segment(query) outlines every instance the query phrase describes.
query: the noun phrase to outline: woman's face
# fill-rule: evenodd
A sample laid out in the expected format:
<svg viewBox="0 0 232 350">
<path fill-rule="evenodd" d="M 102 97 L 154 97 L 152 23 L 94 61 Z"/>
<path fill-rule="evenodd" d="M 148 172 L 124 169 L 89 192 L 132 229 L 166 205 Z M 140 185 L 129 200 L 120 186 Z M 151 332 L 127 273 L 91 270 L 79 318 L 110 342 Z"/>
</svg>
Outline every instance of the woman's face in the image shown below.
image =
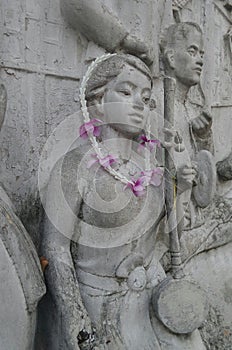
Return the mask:
<svg viewBox="0 0 232 350">
<path fill-rule="evenodd" d="M 151 81 L 147 76 L 135 68 L 127 64 L 126 64 L 119 75 L 107 84 L 103 99 L 104 121 L 115 129 L 126 135 L 134 136 L 140 133 L 142 129 L 144 129 L 150 110 L 149 106 L 151 93 Z"/>
</svg>

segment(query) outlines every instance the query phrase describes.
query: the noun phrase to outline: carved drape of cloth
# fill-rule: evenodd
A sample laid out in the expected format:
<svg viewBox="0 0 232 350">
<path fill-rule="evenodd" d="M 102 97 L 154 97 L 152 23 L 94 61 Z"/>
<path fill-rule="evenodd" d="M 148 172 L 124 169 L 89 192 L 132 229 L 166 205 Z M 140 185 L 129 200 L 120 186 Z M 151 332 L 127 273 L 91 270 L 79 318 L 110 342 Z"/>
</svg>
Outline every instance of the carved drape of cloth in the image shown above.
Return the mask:
<svg viewBox="0 0 232 350">
<path fill-rule="evenodd" d="M 14 212 L 9 199 L 1 187 L 0 189 L 0 238 L 10 258 L 15 269 L 23 291 L 28 311 L 32 312 L 36 309 L 38 302 L 45 293 L 46 290 L 40 265 L 36 250 L 29 236 L 21 222 Z"/>
<path fill-rule="evenodd" d="M 79 288 L 83 303 L 96 330 L 96 346 L 82 345 L 81 349 L 129 350 L 204 350 L 198 331 L 186 336 L 181 336 L 171 333 L 155 318 L 151 304 L 153 288 L 166 277 L 160 264 L 155 256 L 156 238 L 159 224 L 164 215 L 164 192 L 163 187 L 147 186 L 144 197 L 136 197 L 130 189 L 123 191 L 124 185 L 97 164 L 91 167 L 87 167 L 93 151 L 88 143 L 69 152 L 58 162 L 51 178 L 51 185 L 49 190 L 52 194 L 51 199 L 47 204 L 46 211 L 55 226 L 64 234 L 71 239 L 71 253 L 76 273 Z M 131 152 L 130 159 L 125 159 L 118 150 L 120 157 L 119 162 L 115 165 L 116 169 L 129 178 L 138 175 L 145 166 L 142 162 L 143 158 L 135 152 Z M 63 251 L 61 246 L 63 261 L 70 252 Z M 65 316 L 65 295 L 60 295 L 64 301 L 62 306 Z M 73 214 L 76 214 L 73 222 Z M 60 260 L 56 268 L 59 268 Z M 64 212 L 63 208 L 69 209 Z"/>
<path fill-rule="evenodd" d="M 195 164 L 197 167 L 197 163 L 196 159 L 198 154 L 200 150 L 206 150 L 213 154 L 214 152 L 213 144 L 212 131 L 210 130 L 203 139 L 195 135 L 192 129 L 191 125 L 191 121 L 195 118 L 201 115 L 203 107 L 192 102 L 191 102 L 189 98 L 183 103 L 176 100 L 175 103 L 175 128 L 183 140 L 185 148 L 184 152 L 179 153 L 175 151 L 174 156 L 175 166 L 176 168 L 184 164 Z M 182 194 L 182 200 L 185 205 L 185 214 L 184 229 L 189 230 L 201 226 L 204 222 L 205 218 L 204 217 L 203 211 L 197 204 L 190 190 Z"/>
<path fill-rule="evenodd" d="M 166 277 L 164 271 L 154 255 L 156 240 L 157 228 L 164 214 L 163 187 L 148 186 L 144 197 L 135 197 L 130 190 L 123 191 L 123 185 L 101 168 L 94 171 L 86 168 L 88 157 L 80 163 L 80 156 L 76 157 L 72 154 L 64 159 L 63 164 L 62 188 L 67 200 L 71 204 L 71 197 L 75 197 L 78 186 L 82 199 L 79 214 L 80 220 L 76 223 L 75 232 L 72 242 L 71 251 L 76 271 L 82 299 L 96 332 L 96 349 L 116 350 L 204 350 L 198 331 L 188 336 L 180 336 L 172 334 L 154 317 L 151 305 L 151 300 L 153 288 Z M 132 160 L 121 165 L 120 169 L 122 173 L 129 171 L 134 172 Z M 92 349 L 88 346 L 83 348 Z"/>
<path fill-rule="evenodd" d="M 81 295 L 90 317 L 96 330 L 96 345 L 93 349 L 104 350 L 206 350 L 201 340 L 198 330 L 189 335 L 182 336 L 173 334 L 166 329 L 154 315 L 151 305 L 152 293 L 153 288 L 162 280 L 165 278 L 165 274 L 161 266 L 154 257 L 147 266 L 145 262 L 142 263 L 142 256 L 132 254 L 124 260 L 126 266 L 128 261 L 132 264 L 127 266 L 128 277 L 106 276 L 99 276 L 99 265 L 96 264 L 96 274 L 90 273 L 77 267 L 77 273 Z M 92 349 L 84 346 L 83 349 Z M 99 250 L 99 255 L 103 254 Z"/>
</svg>

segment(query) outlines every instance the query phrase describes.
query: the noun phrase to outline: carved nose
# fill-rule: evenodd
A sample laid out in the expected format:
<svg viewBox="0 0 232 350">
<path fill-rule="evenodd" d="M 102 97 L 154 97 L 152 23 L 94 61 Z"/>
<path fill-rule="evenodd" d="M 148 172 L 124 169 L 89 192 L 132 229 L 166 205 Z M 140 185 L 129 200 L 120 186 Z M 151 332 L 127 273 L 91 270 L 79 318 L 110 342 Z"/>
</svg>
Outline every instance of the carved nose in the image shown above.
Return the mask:
<svg viewBox="0 0 232 350">
<path fill-rule="evenodd" d="M 197 57 L 197 62 L 195 63 L 199 64 L 202 68 L 203 64 L 203 59 L 201 55 L 199 53 Z"/>
<path fill-rule="evenodd" d="M 136 108 L 140 110 L 143 110 L 144 108 L 144 104 L 142 100 L 141 96 L 137 96 L 139 95 L 135 96 L 134 101 L 134 108 Z"/>
</svg>

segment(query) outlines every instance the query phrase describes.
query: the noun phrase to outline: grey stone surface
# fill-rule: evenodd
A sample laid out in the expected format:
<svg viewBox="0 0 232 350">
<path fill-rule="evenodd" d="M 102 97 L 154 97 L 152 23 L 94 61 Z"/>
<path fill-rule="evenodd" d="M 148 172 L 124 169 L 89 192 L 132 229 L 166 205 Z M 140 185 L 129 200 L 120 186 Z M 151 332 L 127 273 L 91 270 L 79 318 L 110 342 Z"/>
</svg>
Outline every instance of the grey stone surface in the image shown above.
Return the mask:
<svg viewBox="0 0 232 350">
<path fill-rule="evenodd" d="M 231 208 L 232 188 L 231 172 L 232 126 L 232 47 L 231 32 L 232 20 L 231 1 L 223 0 L 205 1 L 183 0 L 99 0 L 95 1 L 69 0 L 45 0 L 41 2 L 34 0 L 2 0 L 0 6 L 0 31 L 2 35 L 0 53 L 0 78 L 7 90 L 8 98 L 6 117 L 0 137 L 1 149 L 1 181 L 6 191 L 1 190 L 1 198 L 15 221 L 18 214 L 38 249 L 43 238 L 41 250 L 49 261 L 46 275 L 49 292 L 41 303 L 36 350 L 58 349 L 60 341 L 62 349 L 78 349 L 76 338 L 80 330 L 84 328 L 91 332 L 90 321 L 99 326 L 94 338 L 110 333 L 115 342 L 114 349 L 134 348 L 134 343 L 140 349 L 217 349 L 228 350 L 231 346 L 232 320 L 231 316 L 230 283 Z M 151 298 L 151 285 L 143 290 L 145 278 L 157 285 L 165 278 L 170 266 L 168 237 L 165 220 L 149 236 L 153 243 L 141 237 L 131 240 L 131 231 L 140 234 L 150 219 L 155 217 L 159 208 L 150 206 L 142 218 L 137 214 L 141 212 L 133 203 L 117 217 L 112 216 L 114 194 L 120 196 L 115 209 L 128 202 L 127 198 L 121 197 L 119 184 L 114 185 L 108 177 L 103 177 L 102 183 L 87 177 L 85 165 L 80 175 L 82 179 L 78 184 L 79 190 L 70 181 L 76 179 L 75 164 L 83 164 L 78 154 L 70 153 L 64 162 L 62 185 L 66 192 L 66 203 L 58 191 L 59 183 L 54 175 L 59 167 L 59 160 L 52 175 L 52 215 L 56 217 L 55 228 L 47 221 L 43 222 L 46 228 L 39 227 L 42 214 L 38 185 L 38 172 L 43 164 L 48 174 L 43 178 L 45 184 L 51 170 L 57 161 L 62 147 L 72 148 L 69 139 L 74 141 L 83 119 L 79 112 L 66 124 L 67 117 L 80 110 L 79 97 L 80 81 L 91 61 L 106 51 L 128 52 L 140 57 L 149 63 L 154 79 L 152 96 L 157 106 L 151 113 L 152 134 L 163 140 L 163 85 L 164 63 L 159 53 L 159 43 L 165 34 L 163 30 L 176 22 L 196 22 L 202 30 L 204 57 L 199 58 L 197 80 L 186 87 L 187 65 L 179 56 L 179 72 L 176 66 L 166 72 L 177 80 L 175 107 L 175 126 L 183 140 L 185 151 L 174 155 L 182 170 L 191 177 L 182 182 L 178 180 L 180 204 L 178 211 L 181 254 L 185 273 L 207 292 L 211 311 L 200 331 L 196 330 L 186 338 L 170 333 L 148 309 Z M 216 197 L 204 208 L 199 208 L 187 184 L 196 174 L 189 161 L 196 161 L 200 150 L 210 151 L 218 171 L 211 174 L 213 179 L 216 175 Z M 32 337 L 27 336 L 22 324 L 28 324 L 27 301 L 37 297 L 29 287 L 27 299 L 22 291 L 9 310 L 2 304 L 2 315 L 15 316 L 14 324 L 18 334 L 15 348 L 20 348 L 26 338 L 31 345 Z M 82 206 L 78 217 L 90 219 L 89 225 L 83 224 L 79 245 L 75 241 L 70 252 L 70 241 L 74 228 L 78 191 L 86 189 L 88 182 L 96 185 L 98 196 L 94 197 L 89 188 L 85 200 L 97 210 L 99 202 L 106 213 L 92 214 L 88 208 Z M 11 258 L 1 245 L 1 257 L 5 256 L 2 273 L 9 272 L 9 300 L 14 298 L 14 288 L 20 288 L 19 273 L 12 268 Z M 119 285 L 127 291 L 125 296 L 122 289 L 118 294 L 103 296 L 95 290 L 117 289 Z M 184 53 L 186 40 L 182 40 L 172 49 Z M 80 143 L 80 154 L 85 155 L 89 149 Z M 111 225 L 108 236 L 102 232 L 104 225 Z M 134 173 L 134 167 L 130 163 L 123 171 Z M 66 240 L 58 231 L 68 230 L 70 234 Z M 53 138 L 48 148 L 42 149 L 51 134 Z M 112 343 L 95 347 L 113 349 Z M 128 226 L 127 231 L 116 225 L 120 222 Z M 78 265 L 83 258 L 85 263 L 83 272 Z M 177 82 L 185 77 L 185 87 Z M 4 334 L 4 340 L 7 348 L 9 337 Z M 21 313 L 22 321 L 18 329 L 18 317 Z M 141 334 L 141 329 L 144 333 L 139 341 L 135 336 Z M 31 329 L 33 334 L 34 319 L 31 319 Z M 33 289 L 36 285 L 32 278 L 30 282 Z M 0 116 L 6 111 L 4 106 L 0 111 Z M 138 217 L 138 221 L 132 222 L 131 217 Z M 118 317 L 121 321 L 109 324 Z M 205 196 L 208 192 L 201 183 Z M 153 253 L 155 261 L 148 260 Z M 184 203 L 191 202 L 188 210 Z M 113 189 L 108 190 L 108 180 Z M 44 164 L 39 157 L 43 154 Z M 125 263 L 118 265 L 125 257 Z M 197 177 L 193 182 L 197 187 Z M 212 199 L 213 190 L 208 197 Z M 27 233 L 22 227 L 20 232 Z"/>
<path fill-rule="evenodd" d="M 0 186 L 0 281 L 0 346 L 2 350 L 11 349 L 25 349 L 29 350 L 33 348 L 37 313 L 36 309 L 39 301 L 45 293 L 45 286 L 38 256 L 31 239 L 21 222 L 15 214 L 13 205 L 3 188 Z M 0 130 L 4 121 L 7 101 L 7 96 L 5 88 L 2 84 L 0 87 Z"/>
<path fill-rule="evenodd" d="M 221 161 L 217 163 L 217 172 L 221 180 L 226 181 L 232 180 L 232 152 L 228 157 Z"/>
<path fill-rule="evenodd" d="M 154 310 L 157 316 L 167 328 L 171 330 L 173 333 L 182 334 L 187 334 L 191 333 L 201 326 L 207 317 L 208 313 L 208 306 L 206 300 L 206 296 L 203 290 L 197 285 L 185 279 L 170 279 L 162 283 L 161 282 L 153 295 L 153 302 Z"/>
<path fill-rule="evenodd" d="M 203 287 L 207 294 L 209 302 L 211 305 L 211 309 L 205 322 L 204 327 L 200 330 L 207 348 L 212 349 L 230 349 L 232 340 L 231 325 L 231 273 L 227 266 L 231 266 L 231 243 L 227 244 L 227 245 L 207 251 L 201 253 L 193 258 L 186 267 L 186 273 L 191 274 L 198 283 Z"/>
<path fill-rule="evenodd" d="M 43 253 L 50 261 L 45 273 L 49 290 L 50 308 L 54 307 L 53 323 L 46 323 L 46 332 L 53 334 L 54 338 L 41 336 L 45 342 L 45 348 L 55 349 L 60 346 L 78 350 L 77 336 L 91 323 L 96 332 L 94 344 L 106 349 L 189 349 L 205 348 L 200 338 L 191 334 L 197 327 L 196 322 L 186 336 L 172 334 L 168 329 L 163 327 L 155 316 L 150 317 L 151 297 L 155 286 L 166 278 L 165 274 L 154 253 L 157 230 L 164 211 L 163 187 L 148 186 L 145 197 L 137 198 L 131 193 L 123 190 L 123 184 L 103 169 L 95 170 L 87 166 L 91 152 L 90 143 L 86 141 L 59 161 L 52 172 L 47 191 L 45 206 L 47 217 L 44 222 Z M 107 60 L 94 71 L 87 86 L 86 94 L 88 101 L 92 105 L 91 113 L 107 123 L 102 129 L 100 147 L 107 152 L 116 154 L 120 160 L 117 169 L 128 178 L 139 173 L 139 168 L 144 169 L 144 160 L 136 153 L 137 144 L 134 139 L 149 122 L 148 116 L 149 106 L 144 101 L 143 92 L 151 89 L 151 81 L 147 74 L 148 68 L 137 58 L 118 55 Z M 118 93 L 119 86 L 133 86 L 128 94 Z M 68 201 L 71 211 L 64 214 L 63 196 Z M 104 75 L 98 72 L 109 72 L 113 75 L 106 81 Z M 136 114 L 144 115 L 139 120 L 132 117 Z M 118 73 L 113 74 L 109 67 Z M 105 89 L 101 88 L 104 81 Z"/>
</svg>

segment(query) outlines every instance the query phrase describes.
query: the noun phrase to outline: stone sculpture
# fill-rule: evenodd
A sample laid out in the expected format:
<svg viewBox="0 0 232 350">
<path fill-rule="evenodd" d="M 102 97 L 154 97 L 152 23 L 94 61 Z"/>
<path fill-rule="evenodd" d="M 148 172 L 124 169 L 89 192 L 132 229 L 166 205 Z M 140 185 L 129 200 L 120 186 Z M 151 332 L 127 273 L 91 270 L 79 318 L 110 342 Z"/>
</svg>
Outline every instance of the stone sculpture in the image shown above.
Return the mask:
<svg viewBox="0 0 232 350">
<path fill-rule="evenodd" d="M 225 181 L 232 180 L 232 153 L 230 153 L 228 157 L 227 157 L 223 160 L 217 163 L 217 171 L 219 176 L 221 180 Z"/>
<path fill-rule="evenodd" d="M 175 105 L 175 126 L 183 140 L 186 150 L 182 153 L 178 155 L 176 160 L 180 167 L 184 159 L 188 159 L 189 169 L 185 171 L 195 174 L 195 183 L 203 186 L 193 188 L 192 192 L 186 198 L 185 219 L 184 228 L 193 228 L 202 224 L 203 220 L 202 212 L 201 208 L 207 207 L 211 202 L 215 192 L 216 172 L 214 167 L 213 156 L 207 151 L 213 151 L 213 144 L 211 127 L 212 125 L 212 115 L 201 105 L 193 104 L 188 97 L 188 93 L 191 87 L 199 83 L 203 64 L 204 47 L 202 37 L 202 32 L 199 26 L 194 23 L 185 23 L 173 24 L 168 28 L 162 44 L 162 51 L 165 70 L 166 74 L 176 79 Z M 208 169 L 203 169 L 206 163 Z"/>
<path fill-rule="evenodd" d="M 195 106 L 189 102 L 188 92 L 190 87 L 200 83 L 200 74 L 202 69 L 203 59 L 203 45 L 201 31 L 199 27 L 192 23 L 180 23 L 169 27 L 168 32 L 167 39 L 163 46 L 164 64 L 166 68 L 166 74 L 175 77 L 177 84 L 175 109 L 176 121 L 176 126 L 183 138 L 190 164 L 198 165 L 196 168 L 198 173 L 193 188 L 185 202 L 190 204 L 185 210 L 185 220 L 181 234 L 182 257 L 186 266 L 184 270 L 187 274 L 194 269 L 193 267 L 194 263 L 199 270 L 195 275 L 192 271 L 192 276 L 198 280 L 203 288 L 210 290 L 213 286 L 213 279 L 214 269 L 211 264 L 208 269 L 209 281 L 205 282 L 200 278 L 201 260 L 205 259 L 206 264 L 210 264 L 207 260 L 207 256 L 203 252 L 208 251 L 213 248 L 219 248 L 214 250 L 209 259 L 213 259 L 220 261 L 220 256 L 227 256 L 227 251 L 230 245 L 226 246 L 231 240 L 232 217 L 231 202 L 231 198 L 225 195 L 221 196 L 216 191 L 215 185 L 217 173 L 220 182 L 230 180 L 231 166 L 230 155 L 225 159 L 217 163 L 217 171 L 214 162 L 214 158 L 213 154 L 208 154 L 208 150 L 213 153 L 213 141 L 211 128 L 212 122 L 212 118 L 208 112 L 204 110 L 204 106 Z M 207 322 L 211 324 L 212 313 L 215 312 L 213 301 L 213 297 L 210 297 L 211 305 L 211 315 Z M 226 285 L 229 277 L 221 274 L 221 286 Z M 220 307 L 217 307 L 221 315 L 225 315 L 226 306 L 222 303 Z M 203 330 L 203 336 L 208 345 L 210 342 L 210 334 L 206 334 Z M 219 285 L 214 288 L 220 293 L 225 293 L 223 288 Z M 223 343 L 225 347 L 229 340 L 225 339 L 223 341 L 217 340 L 219 344 Z M 218 271 L 223 271 L 223 264 L 217 264 Z M 184 158 L 184 152 L 178 156 L 181 162 Z M 189 262 L 195 255 L 195 257 L 188 267 Z M 202 256 L 198 255 L 202 252 Z"/>
<path fill-rule="evenodd" d="M 140 41 L 129 34 L 128 31 L 120 20 L 109 7 L 108 7 L 100 0 L 98 0 L 93 3 L 82 1 L 75 1 L 61 2 L 62 10 L 65 17 L 66 17 L 73 27 L 77 29 L 94 42 L 95 42 L 109 51 L 114 51 L 117 49 L 123 48 L 130 51 L 130 53 L 136 52 L 141 54 L 144 58 L 149 56 L 148 48 L 144 42 Z"/>
<path fill-rule="evenodd" d="M 189 101 L 188 94 L 191 87 L 200 83 L 200 79 L 203 63 L 204 48 L 202 38 L 202 31 L 198 25 L 190 22 L 175 24 L 169 27 L 162 43 L 162 51 L 166 75 L 176 78 L 175 121 L 176 127 L 183 139 L 187 151 L 177 155 L 176 161 L 181 163 L 184 159 L 188 159 L 190 169 L 195 175 L 195 185 L 190 193 L 184 195 L 183 202 L 186 201 L 184 230 L 182 240 L 184 248 L 189 251 L 183 254 L 192 254 L 194 250 L 199 253 L 199 246 L 202 250 L 206 249 L 207 243 L 207 239 L 212 244 L 210 237 L 215 233 L 214 238 L 218 235 L 213 231 L 218 225 L 217 206 L 220 201 L 224 202 L 224 198 L 216 196 L 216 168 L 214 164 L 213 155 L 208 152 L 213 152 L 213 143 L 211 127 L 212 125 L 212 115 L 201 105 L 197 105 Z M 221 223 L 220 234 L 216 240 L 218 245 L 225 243 L 225 237 L 229 236 L 222 232 L 226 232 L 231 224 L 229 219 L 230 215 L 229 202 L 223 207 L 228 209 L 224 213 L 224 218 Z M 229 157 L 224 162 L 218 163 L 218 174 L 223 168 L 225 172 L 229 165 Z M 188 230 L 196 229 L 191 235 Z M 194 235 L 194 240 L 189 236 Z M 201 243 L 205 240 L 205 244 Z"/>
<path fill-rule="evenodd" d="M 53 323 L 46 326 L 51 338 L 44 336 L 46 345 L 50 349 L 64 348 L 69 349 L 89 348 L 104 349 L 204 349 L 198 330 L 186 335 L 176 335 L 166 329 L 150 310 L 153 288 L 166 278 L 164 271 L 154 253 L 158 225 L 164 214 L 164 202 L 160 168 L 155 168 L 156 164 L 151 164 L 150 178 L 140 178 L 139 173 L 147 171 L 146 159 L 137 153 L 138 137 L 143 129 L 149 130 L 149 105 L 152 83 L 148 67 L 137 58 L 129 55 L 113 55 L 95 65 L 86 82 L 86 88 L 81 88 L 81 99 L 86 99 L 92 121 L 87 119 L 80 131 L 84 138 L 89 135 L 84 143 L 67 154 L 55 165 L 48 185 L 45 211 L 48 215 L 44 222 L 43 253 L 49 261 L 49 265 L 45 272 L 50 297 L 49 313 L 54 312 Z M 60 195 L 65 197 L 72 211 L 69 217 L 62 217 L 59 201 Z M 61 180 L 63 194 L 55 194 Z M 62 221 L 63 233 L 58 232 Z M 88 336 L 91 324 L 93 335 Z M 187 177 L 191 184 L 192 173 Z M 85 114 L 85 102 L 83 102 L 83 114 Z M 99 136 L 99 126 L 103 130 Z M 93 157 L 93 148 L 97 155 Z"/>
<path fill-rule="evenodd" d="M 166 153 L 155 143 L 147 125 L 142 139 L 133 138 L 131 155 L 124 135 L 117 132 L 119 124 L 107 127 L 101 112 L 101 86 L 98 99 L 88 95 L 88 107 L 93 123 L 87 126 L 98 134 L 99 129 L 103 132 L 97 139 L 98 144 L 111 152 L 100 167 L 99 159 L 92 156 L 90 140 L 78 140 L 65 157 L 56 164 L 48 186 L 46 214 L 51 214 L 44 220 L 42 252 L 49 261 L 46 278 L 49 291 L 40 304 L 41 309 L 36 344 L 36 350 L 59 349 L 124 348 L 198 349 L 204 346 L 211 350 L 230 349 L 232 342 L 231 253 L 232 201 L 231 131 L 232 89 L 232 59 L 231 0 L 198 1 L 182 0 L 73 0 L 45 1 L 2 0 L 0 5 L 2 38 L 0 79 L 7 86 L 8 98 L 7 122 L 1 133 L 1 176 L 0 199 L 2 230 L 0 244 L 0 294 L 3 299 L 0 309 L 0 349 L 32 349 L 37 301 L 43 293 L 42 277 L 35 250 L 25 230 L 15 213 L 18 213 L 34 242 L 39 245 L 41 237 L 38 229 L 40 204 L 36 196 L 40 153 L 54 131 L 58 129 L 51 153 L 43 153 L 47 169 L 51 169 L 60 154 L 60 145 L 70 145 L 64 125 L 73 113 L 79 113 L 79 86 L 87 65 L 105 52 L 129 53 L 138 57 L 148 64 L 155 78 L 152 94 L 156 101 L 156 108 L 151 115 L 161 117 L 151 121 L 151 131 L 160 130 L 164 119 L 163 96 L 167 101 L 167 91 L 163 92 L 163 82 L 168 76 L 176 79 L 175 104 L 175 128 L 179 132 L 170 134 L 177 143 L 173 145 L 175 160 L 180 165 L 178 173 L 170 171 L 170 197 L 177 205 L 180 248 L 171 250 L 166 227 L 161 226 L 168 216 L 163 207 L 163 187 L 151 185 L 144 190 L 143 183 L 127 183 L 127 188 L 104 169 L 102 165 L 112 163 L 112 169 L 132 178 L 137 170 L 146 171 L 147 149 L 156 147 L 154 152 Z M 186 336 L 176 334 L 189 330 L 190 321 L 178 307 L 184 300 L 184 289 L 189 279 L 182 276 L 179 263 L 183 263 L 183 271 L 206 290 L 210 309 L 209 315 L 201 328 L 194 333 Z M 170 299 L 175 302 L 171 309 L 172 317 L 180 329 L 169 332 L 159 319 L 168 324 Z M 162 42 L 162 57 L 165 68 L 165 77 L 159 59 L 159 45 L 161 30 L 169 26 L 167 38 Z M 5 90 L 2 85 L 0 96 L 0 115 L 4 117 L 6 104 Z M 105 103 L 108 92 L 103 92 L 105 110 L 111 117 L 116 109 Z M 175 273 L 171 272 L 171 260 L 178 262 Z M 119 105 L 114 117 L 125 116 L 126 107 L 119 114 Z M 153 178 L 156 184 L 161 180 L 160 169 Z M 156 204 L 149 205 L 151 193 L 155 193 Z M 171 299 L 166 282 L 174 285 Z M 199 298 L 191 294 L 190 303 L 197 304 Z M 151 166 L 165 165 L 159 157 Z M 152 233 L 140 236 L 148 225 Z M 75 139 L 79 125 L 70 132 Z M 77 203 L 81 194 L 84 198 L 79 209 Z M 84 123 L 83 113 L 76 122 Z M 81 233 L 80 237 L 73 237 L 72 232 Z M 197 22 L 201 27 L 193 23 L 179 23 L 188 21 Z M 105 84 L 114 84 L 116 77 Z M 31 274 L 30 264 L 37 273 Z M 7 195 L 14 201 L 15 210 Z M 130 78 L 134 77 L 134 71 L 130 71 Z M 94 82 L 91 74 L 89 83 Z M 162 139 L 162 133 L 156 134 Z M 203 46 L 202 31 L 205 42 Z"/>
<path fill-rule="evenodd" d="M 42 272 L 36 250 L 29 235 L 14 211 L 13 205 L 3 188 L 0 186 L 0 223 L 1 227 L 0 232 L 0 277 L 1 281 L 0 288 L 0 325 L 0 346 L 2 350 L 10 349 L 15 350 L 22 349 L 29 350 L 33 349 L 36 320 L 36 309 L 39 301 L 45 293 L 45 287 Z M 5 87 L 0 84 L 0 128 L 1 130 L 5 115 L 7 97 Z"/>
<path fill-rule="evenodd" d="M 161 31 L 163 18 L 169 13 L 169 3 L 163 0 L 156 0 L 150 1 L 144 0 L 138 3 L 134 7 L 134 0 L 125 2 L 120 1 L 116 3 L 110 0 L 98 0 L 94 2 L 81 0 L 67 1 L 60 1 L 62 13 L 64 17 L 71 26 L 90 40 L 108 52 L 125 52 L 139 57 L 149 65 L 153 64 L 153 71 L 158 75 L 159 56 L 158 52 L 159 48 L 159 35 Z"/>
</svg>

